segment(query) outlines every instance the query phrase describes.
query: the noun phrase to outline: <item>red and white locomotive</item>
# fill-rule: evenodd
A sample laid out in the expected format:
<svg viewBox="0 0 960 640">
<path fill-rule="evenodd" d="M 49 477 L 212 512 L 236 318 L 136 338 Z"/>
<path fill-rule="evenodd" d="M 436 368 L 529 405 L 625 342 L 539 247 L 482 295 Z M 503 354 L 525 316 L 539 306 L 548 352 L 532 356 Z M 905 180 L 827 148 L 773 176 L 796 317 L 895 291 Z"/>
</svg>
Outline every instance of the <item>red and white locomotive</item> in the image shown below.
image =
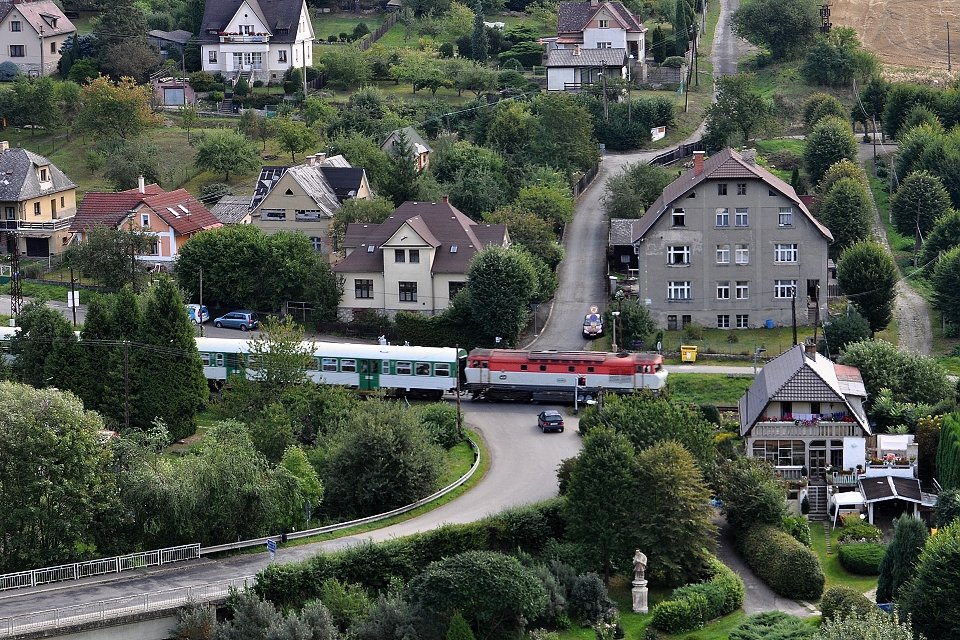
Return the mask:
<svg viewBox="0 0 960 640">
<path fill-rule="evenodd" d="M 611 353 L 580 351 L 530 351 L 495 349 L 474 349 L 469 354 L 465 371 L 465 389 L 472 392 L 474 399 L 485 398 L 489 399 L 561 401 L 572 400 L 575 390 L 583 394 L 595 394 L 600 391 L 628 393 L 647 388 L 657 394 L 666 384 L 667 374 L 662 365 L 662 355 L 646 353 Z"/>
</svg>

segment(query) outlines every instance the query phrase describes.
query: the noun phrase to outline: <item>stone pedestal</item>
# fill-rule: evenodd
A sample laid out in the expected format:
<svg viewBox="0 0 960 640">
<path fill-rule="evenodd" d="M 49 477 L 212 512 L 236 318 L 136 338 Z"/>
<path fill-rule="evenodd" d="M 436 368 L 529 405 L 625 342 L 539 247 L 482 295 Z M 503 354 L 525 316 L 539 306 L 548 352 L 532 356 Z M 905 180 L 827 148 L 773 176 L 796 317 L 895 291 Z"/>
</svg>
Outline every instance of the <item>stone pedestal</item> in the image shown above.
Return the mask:
<svg viewBox="0 0 960 640">
<path fill-rule="evenodd" d="M 646 614 L 649 610 L 648 605 L 648 589 L 647 587 L 648 581 L 644 580 L 634 580 L 632 583 L 632 604 L 633 612 L 642 614 Z"/>
</svg>

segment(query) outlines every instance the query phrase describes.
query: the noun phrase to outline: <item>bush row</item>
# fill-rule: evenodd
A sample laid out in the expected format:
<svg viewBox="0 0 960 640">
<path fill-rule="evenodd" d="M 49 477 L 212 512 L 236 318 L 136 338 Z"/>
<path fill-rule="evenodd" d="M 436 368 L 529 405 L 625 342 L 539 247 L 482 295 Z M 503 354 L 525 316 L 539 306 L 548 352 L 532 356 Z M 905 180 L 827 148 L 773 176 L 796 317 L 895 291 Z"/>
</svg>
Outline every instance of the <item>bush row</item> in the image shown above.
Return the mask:
<svg viewBox="0 0 960 640">
<path fill-rule="evenodd" d="M 736 537 L 739 551 L 753 571 L 778 594 L 795 599 L 818 600 L 823 591 L 825 578 L 819 560 L 814 552 L 806 547 L 787 532 L 770 525 L 759 525 L 742 532 Z"/>
<path fill-rule="evenodd" d="M 674 590 L 670 600 L 659 603 L 653 609 L 652 626 L 667 633 L 677 633 L 699 628 L 706 622 L 724 616 L 742 607 L 745 591 L 744 583 L 734 572 L 716 558 L 711 558 L 710 563 L 711 578 L 703 582 L 684 586 Z"/>
<path fill-rule="evenodd" d="M 333 553 L 322 553 L 302 562 L 271 565 L 257 575 L 254 590 L 263 598 L 269 600 L 279 607 L 300 607 L 307 601 L 319 597 L 322 583 L 329 578 L 361 584 L 370 590 L 386 590 L 393 578 L 408 580 L 419 573 L 431 562 L 467 551 L 480 550 L 512 552 L 518 549 L 536 554 L 552 539 L 561 539 L 563 532 L 562 499 L 555 500 L 505 511 L 478 522 L 459 525 L 449 525 L 427 532 L 380 543 L 366 543 Z"/>
<path fill-rule="evenodd" d="M 839 545 L 838 552 L 838 558 L 842 566 L 849 572 L 860 575 L 878 576 L 880 572 L 880 566 L 886 550 L 886 546 L 878 543 L 849 543 Z"/>
</svg>

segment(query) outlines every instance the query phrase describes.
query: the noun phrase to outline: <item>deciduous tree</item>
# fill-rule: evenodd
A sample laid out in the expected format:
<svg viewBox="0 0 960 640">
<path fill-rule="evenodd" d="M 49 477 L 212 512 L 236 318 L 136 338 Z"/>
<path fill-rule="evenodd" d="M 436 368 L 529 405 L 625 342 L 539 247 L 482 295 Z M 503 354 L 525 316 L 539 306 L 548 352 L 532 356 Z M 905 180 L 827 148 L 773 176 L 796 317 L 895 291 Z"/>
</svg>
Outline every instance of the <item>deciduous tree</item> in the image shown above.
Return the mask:
<svg viewBox="0 0 960 640">
<path fill-rule="evenodd" d="M 801 75 L 810 83 L 836 87 L 847 86 L 853 81 L 863 81 L 874 75 L 879 68 L 879 61 L 874 54 L 863 48 L 856 32 L 850 27 L 835 26 L 826 34 L 817 35 L 807 52 L 801 68 Z M 843 114 L 837 114 L 843 117 L 847 115 L 845 109 Z"/>
<path fill-rule="evenodd" d="M 466 291 L 470 316 L 475 326 L 488 340 L 487 344 L 494 345 L 494 337 L 500 337 L 503 346 L 513 345 L 528 316 L 530 296 L 537 286 L 537 277 L 531 265 L 515 252 L 503 247 L 492 247 L 477 254 L 469 266 Z"/>
<path fill-rule="evenodd" d="M 955 247 L 940 257 L 933 270 L 931 281 L 933 292 L 933 306 L 943 314 L 944 319 L 954 325 L 960 324 L 960 289 L 960 247 Z"/>
<path fill-rule="evenodd" d="M 316 142 L 316 137 L 314 133 L 304 122 L 287 118 L 279 118 L 276 123 L 276 137 L 279 147 L 283 150 L 291 153 L 291 161 L 295 162 L 297 153 L 301 153 L 307 150 L 310 146 Z"/>
<path fill-rule="evenodd" d="M 878 397 L 882 389 L 892 389 L 894 401 L 934 405 L 954 398 L 954 386 L 947 377 L 944 368 L 931 357 L 905 351 L 887 342 L 871 340 L 850 344 L 839 360 L 843 364 L 854 366 L 859 369 L 869 397 Z"/>
<path fill-rule="evenodd" d="M 732 76 L 721 76 L 717 81 L 717 100 L 707 109 L 707 136 L 712 147 L 719 148 L 726 146 L 730 138 L 736 134 L 745 142 L 769 119 L 771 110 L 769 104 L 755 88 L 755 77 L 751 74 L 739 74 Z"/>
<path fill-rule="evenodd" d="M 225 182 L 229 182 L 231 173 L 240 174 L 251 172 L 260 167 L 260 157 L 253 144 L 242 135 L 236 132 L 227 130 L 213 130 L 205 133 L 197 144 L 197 153 L 194 164 L 200 169 L 223 174 Z"/>
<path fill-rule="evenodd" d="M 822 201 L 819 212 L 820 219 L 830 230 L 834 240 L 830 248 L 831 255 L 837 257 L 847 248 L 870 237 L 873 216 L 872 202 L 866 188 L 860 183 L 851 178 L 841 178 L 832 185 Z"/>
<path fill-rule="evenodd" d="M 960 212 L 952 209 L 936 221 L 932 229 L 925 239 L 919 255 L 919 265 L 923 267 L 927 275 L 932 273 L 939 258 L 953 248 L 960 245 Z"/>
<path fill-rule="evenodd" d="M 814 183 L 819 182 L 829 167 L 845 158 L 851 161 L 855 162 L 857 158 L 856 151 L 856 141 L 849 123 L 839 118 L 831 117 L 825 117 L 818 121 L 809 135 L 804 150 L 804 160 L 809 176 Z"/>
<path fill-rule="evenodd" d="M 133 138 L 141 132 L 157 123 L 150 110 L 149 103 L 149 88 L 139 85 L 130 77 L 114 81 L 104 75 L 92 80 L 83 86 L 83 108 L 76 119 L 76 126 L 82 133 L 97 137 L 119 137 L 126 140 Z"/>
<path fill-rule="evenodd" d="M 626 165 L 620 173 L 608 179 L 603 199 L 604 207 L 610 218 L 640 218 L 648 206 L 658 198 L 663 190 L 672 180 L 671 174 L 659 166 L 640 162 Z"/>
<path fill-rule="evenodd" d="M 841 288 L 860 313 L 868 320 L 872 332 L 882 331 L 889 323 L 892 317 L 892 311 L 898 274 L 896 266 L 887 250 L 876 242 L 863 240 L 853 244 L 843 251 L 837 264 L 837 278 Z"/>
<path fill-rule="evenodd" d="M 869 322 L 859 313 L 852 308 L 847 313 L 825 320 L 823 329 L 824 337 L 820 347 L 821 352 L 833 358 L 843 352 L 847 345 L 853 343 L 870 338 L 871 334 Z"/>
<path fill-rule="evenodd" d="M 743 5 L 734 13 L 732 18 L 735 32 L 739 36 L 758 46 L 766 48 L 774 59 L 789 59 L 797 56 L 815 36 L 820 25 L 817 5 L 811 0 L 754 0 Z"/>
<path fill-rule="evenodd" d="M 939 219 L 949 213 L 951 204 L 950 196 L 939 177 L 924 171 L 917 171 L 906 176 L 890 200 L 890 212 L 893 223 L 902 235 L 915 237 L 919 247 L 922 238 L 926 237 Z"/>
<path fill-rule="evenodd" d="M 904 586 L 898 603 L 902 612 L 912 617 L 916 630 L 929 638 L 948 638 L 960 633 L 960 564 L 960 522 L 956 522 L 940 530 L 928 539 L 917 563 L 915 576 Z"/>
<path fill-rule="evenodd" d="M 353 198 L 344 202 L 339 210 L 335 211 L 330 230 L 331 241 L 335 250 L 340 250 L 347 226 L 352 223 L 365 223 L 380 224 L 395 210 L 392 202 L 386 198 L 377 196 L 369 199 L 361 199 Z"/>
<path fill-rule="evenodd" d="M 135 229 L 119 229 L 102 226 L 95 226 L 85 231 L 85 239 L 80 243 L 72 244 L 65 256 L 67 262 L 78 269 L 82 275 L 96 279 L 104 287 L 119 288 L 128 283 L 138 290 L 146 278 L 144 265 L 134 257 L 145 251 L 151 244 L 153 238 Z"/>
</svg>

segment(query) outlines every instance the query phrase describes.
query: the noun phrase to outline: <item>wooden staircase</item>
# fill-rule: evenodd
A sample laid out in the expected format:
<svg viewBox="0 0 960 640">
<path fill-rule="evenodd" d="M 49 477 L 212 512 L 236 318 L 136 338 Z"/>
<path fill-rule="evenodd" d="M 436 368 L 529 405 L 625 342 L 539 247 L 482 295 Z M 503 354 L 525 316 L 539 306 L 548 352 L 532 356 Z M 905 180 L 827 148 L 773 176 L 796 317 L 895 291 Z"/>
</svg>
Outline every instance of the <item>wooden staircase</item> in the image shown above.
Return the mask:
<svg viewBox="0 0 960 640">
<path fill-rule="evenodd" d="M 824 485 L 815 485 L 811 484 L 808 488 L 807 497 L 810 509 L 808 515 L 809 520 L 814 521 L 824 521 L 828 520 L 828 502 L 827 487 Z"/>
</svg>

